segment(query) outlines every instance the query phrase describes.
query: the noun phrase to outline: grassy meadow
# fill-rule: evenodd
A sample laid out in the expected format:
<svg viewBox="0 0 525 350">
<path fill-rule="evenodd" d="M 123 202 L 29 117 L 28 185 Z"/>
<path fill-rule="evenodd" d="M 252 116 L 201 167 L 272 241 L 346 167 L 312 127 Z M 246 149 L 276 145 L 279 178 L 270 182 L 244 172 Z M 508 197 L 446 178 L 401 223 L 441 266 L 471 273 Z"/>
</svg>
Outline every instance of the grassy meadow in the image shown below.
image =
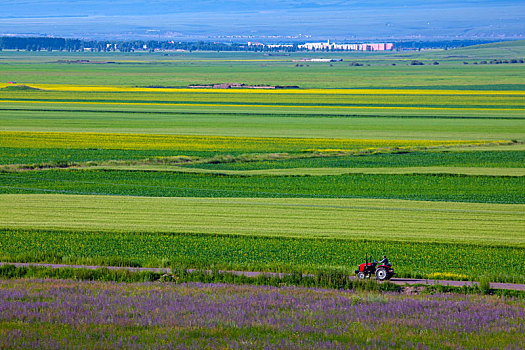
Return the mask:
<svg viewBox="0 0 525 350">
<path fill-rule="evenodd" d="M 314 270 L 321 267 L 351 271 L 366 254 L 387 255 L 403 276 L 446 276 L 460 280 L 488 276 L 493 280 L 522 281 L 525 233 L 525 72 L 523 64 L 481 64 L 489 60 L 524 58 L 525 44 L 518 42 L 434 52 L 346 53 L 298 53 L 271 57 L 260 53 L 114 53 L 0 52 L 0 257 L 7 261 L 63 261 L 107 264 L 112 261 L 143 266 L 165 265 L 168 261 L 256 270 Z M 299 86 L 287 89 L 191 89 L 190 84 L 239 83 L 250 85 Z M 324 63 L 296 61 L 304 57 L 342 57 L 344 62 Z M 410 65 L 416 59 L 425 65 Z"/>
<path fill-rule="evenodd" d="M 125 283 L 39 279 L 0 280 L 0 301 L 4 306 L 0 311 L 0 348 L 124 348 L 144 349 L 195 348 L 253 348 L 320 349 L 357 348 L 372 349 L 441 348 L 445 343 L 448 348 L 523 348 L 523 301 L 504 298 L 442 294 L 418 296 L 408 296 L 395 293 L 373 294 L 367 292 L 314 288 L 255 286 L 243 286 L 221 283 L 153 283 L 147 282 Z"/>
</svg>

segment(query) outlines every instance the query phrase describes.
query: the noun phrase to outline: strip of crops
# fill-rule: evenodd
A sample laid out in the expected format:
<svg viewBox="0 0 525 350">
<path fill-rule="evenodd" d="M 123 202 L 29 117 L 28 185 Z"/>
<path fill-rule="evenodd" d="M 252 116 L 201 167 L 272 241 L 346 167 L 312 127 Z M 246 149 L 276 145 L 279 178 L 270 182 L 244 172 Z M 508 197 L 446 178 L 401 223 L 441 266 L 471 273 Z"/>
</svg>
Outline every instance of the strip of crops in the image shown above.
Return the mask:
<svg viewBox="0 0 525 350">
<path fill-rule="evenodd" d="M 39 104 L 86 105 L 150 106 L 171 106 L 188 107 L 192 106 L 203 107 L 233 107 L 256 108 L 272 108 L 295 109 L 308 109 L 321 110 L 325 109 L 342 110 L 380 110 L 435 111 L 508 111 L 521 112 L 525 110 L 522 106 L 514 107 L 505 105 L 485 107 L 483 106 L 441 106 L 419 105 L 376 105 L 372 104 L 360 105 L 351 104 L 347 105 L 337 104 L 339 105 L 330 105 L 314 104 L 308 105 L 304 104 L 300 105 L 296 104 L 277 104 L 237 103 L 230 102 L 225 103 L 203 102 L 128 102 L 86 101 L 30 100 L 5 99 L 0 102 L 5 103 Z"/>
<path fill-rule="evenodd" d="M 219 170 L 195 168 L 185 168 L 171 165 L 161 164 L 129 164 L 131 161 L 122 162 L 127 164 L 105 164 L 86 167 L 83 169 L 106 170 L 141 171 L 151 171 L 172 172 L 200 174 L 232 175 L 241 176 L 335 176 L 349 174 L 388 174 L 411 175 L 416 174 L 449 175 L 484 176 L 500 177 L 517 176 L 525 177 L 525 168 L 496 168 L 474 167 L 415 167 L 353 168 L 303 168 L 281 169 L 249 170 Z M 6 171 L 20 171 L 21 166 L 8 166 Z M 26 165 L 22 169 L 28 170 Z M 36 166 L 29 166 L 34 170 Z M 40 165 L 38 169 L 43 169 Z"/>
<path fill-rule="evenodd" d="M 318 109 L 335 108 L 417 109 L 448 110 L 461 109 L 465 110 L 474 109 L 496 109 L 521 111 L 525 106 L 523 102 L 524 91 L 494 91 L 490 92 L 464 91 L 365 89 L 331 89 L 284 90 L 228 89 L 224 90 L 216 89 L 149 89 L 93 86 L 45 86 L 42 88 L 65 89 L 61 92 L 33 90 L 27 91 L 0 91 L 3 102 L 32 104 L 36 103 L 69 105 L 73 104 L 106 105 L 116 104 L 125 105 L 168 106 L 172 105 L 185 106 L 215 106 L 286 107 L 304 108 L 313 107 Z"/>
<path fill-rule="evenodd" d="M 330 117 L 356 118 L 361 117 L 374 117 L 412 119 L 416 118 L 437 119 L 443 123 L 450 119 L 524 120 L 523 112 L 518 109 L 514 111 L 500 109 L 496 115 L 488 109 L 446 109 L 442 110 L 436 109 L 398 108 L 393 109 L 355 108 L 317 108 L 313 107 L 297 108 L 270 106 L 260 109 L 232 105 L 231 107 L 223 105 L 200 106 L 191 104 L 174 106 L 170 105 L 110 104 L 82 104 L 68 103 L 63 105 L 43 102 L 39 103 L 34 102 L 26 103 L 20 101 L 2 103 L 2 111 L 17 111 L 10 114 L 2 113 L 2 119 L 15 121 L 22 118 L 19 122 L 23 122 L 26 116 L 30 115 L 21 111 L 34 112 L 62 112 L 54 117 L 64 123 L 63 117 L 59 118 L 61 114 L 71 112 L 70 117 L 78 118 L 85 117 L 85 113 L 104 113 L 114 119 L 123 120 L 123 113 L 130 114 L 124 119 L 128 122 L 137 118 L 128 118 L 141 113 L 151 121 L 152 114 L 158 118 L 164 115 L 190 115 L 203 116 L 207 115 L 218 116 L 241 116 L 248 117 L 252 116 L 273 117 L 303 117 L 307 118 Z M 45 119 L 43 115 L 36 114 L 31 118 L 50 122 L 54 116 L 48 114 Z M 121 123 L 120 127 L 125 127 Z"/>
<path fill-rule="evenodd" d="M 269 137 L 313 138 L 379 140 L 445 140 L 449 141 L 460 140 L 524 140 L 524 122 L 518 114 L 500 113 L 446 113 L 445 118 L 431 112 L 407 114 L 401 111 L 380 113 L 372 111 L 353 111 L 345 116 L 334 109 L 332 117 L 327 111 L 313 110 L 292 110 L 286 111 L 273 109 L 262 115 L 253 109 L 246 108 L 180 107 L 126 107 L 114 105 L 96 106 L 63 106 L 63 112 L 43 111 L 51 106 L 38 105 L 36 110 L 12 111 L 5 109 L 0 111 L 0 123 L 5 130 L 22 131 L 107 132 L 113 135 L 117 133 L 197 135 L 211 135 L 260 138 Z M 18 109 L 31 109 L 26 105 L 4 105 Z M 378 114 L 388 117 L 378 119 Z M 96 144 L 86 147 L 97 148 Z M 98 109 L 100 113 L 89 112 Z M 0 142 L 4 136 L 0 134 Z M 118 148 L 118 144 L 111 147 Z"/>
<path fill-rule="evenodd" d="M 290 138 L 268 137 L 236 137 L 220 136 L 174 135 L 133 134 L 111 133 L 24 132 L 18 132 L 0 131 L 0 147 L 23 148 L 69 148 L 84 149 L 88 148 L 103 149 L 158 150 L 225 152 L 229 151 L 246 152 L 301 152 L 320 149 L 325 150 L 354 150 L 386 148 L 421 147 L 429 147 L 443 145 L 481 144 L 490 144 L 490 141 L 445 141 L 423 140 L 374 140 L 331 138 Z"/>
<path fill-rule="evenodd" d="M 444 166 L 463 167 L 485 167 L 520 168 L 525 167 L 525 151 L 473 151 L 458 152 L 413 152 L 360 155 L 298 159 L 289 159 L 269 161 L 202 164 L 187 165 L 187 167 L 195 167 L 207 169 L 226 170 L 252 170 L 275 169 L 306 168 L 332 168 L 336 167 L 347 168 L 390 167 Z"/>
<path fill-rule="evenodd" d="M 431 242 L 459 242 L 489 245 L 495 244 L 524 247 L 524 205 L 451 202 L 429 202 L 383 199 L 272 198 L 230 198 L 99 196 L 53 194 L 0 194 L 0 227 L 11 228 L 85 230 L 161 232 L 185 232 L 221 234 L 225 233 L 264 236 L 361 239 L 367 237 L 388 240 Z"/>
<path fill-rule="evenodd" d="M 179 263 L 197 267 L 215 266 L 221 268 L 258 270 L 289 271 L 297 268 L 308 273 L 323 267 L 337 267 L 352 272 L 364 259 L 365 254 L 378 258 L 386 254 L 400 276 L 461 279 L 467 279 L 487 275 L 491 276 L 493 280 L 525 282 L 525 248 L 466 244 L 451 244 L 423 242 L 404 242 L 384 240 L 353 240 L 327 239 L 297 239 L 293 238 L 217 235 L 105 232 L 81 231 L 83 232 L 3 229 L 0 233 L 0 259 L 14 261 L 63 263 L 61 262 L 112 265 L 157 266 L 162 262 Z"/>
<path fill-rule="evenodd" d="M 525 151 L 481 151 L 425 152 L 415 151 L 409 152 L 382 153 L 329 157 L 325 156 L 319 157 L 296 159 L 266 160 L 249 159 L 249 160 L 229 158 L 222 162 L 218 159 L 212 163 L 202 163 L 185 165 L 185 167 L 219 170 L 254 170 L 277 169 L 310 168 L 365 168 L 388 167 L 420 167 L 437 166 L 460 167 L 509 168 L 521 168 L 525 166 Z M 178 152 L 174 151 L 150 150 L 126 150 L 92 149 L 40 148 L 18 148 L 0 147 L 0 164 L 19 164 L 58 163 L 121 160 L 134 160 L 157 159 L 182 155 Z M 187 151 L 183 154 L 187 156 L 213 157 L 216 152 L 191 152 Z"/>
<path fill-rule="evenodd" d="M 434 89 L 412 89 L 408 88 L 400 89 L 390 89 L 384 88 L 364 89 L 360 88 L 348 89 L 321 89 L 317 88 L 301 89 L 205 89 L 183 88 L 153 88 L 118 86 L 103 86 L 101 85 L 91 86 L 56 84 L 31 84 L 31 87 L 52 92 L 67 92 L 108 93 L 119 93 L 124 96 L 127 93 L 134 93 L 138 92 L 142 95 L 147 95 L 153 93 L 188 94 L 204 95 L 217 94 L 240 95 L 349 95 L 442 95 L 447 96 L 466 95 L 485 96 L 490 95 L 501 96 L 525 96 L 525 91 L 516 90 L 512 91 L 504 90 L 456 90 L 448 89 L 444 90 Z M 10 84 L 0 84 L 0 88 L 8 87 Z"/>
<path fill-rule="evenodd" d="M 249 112 L 250 111 L 238 112 L 233 111 L 201 110 L 194 111 L 186 110 L 168 110 L 145 108 L 140 109 L 130 108 L 125 109 L 112 107 L 101 108 L 96 106 L 85 108 L 79 108 L 68 106 L 70 108 L 52 108 L 48 106 L 45 108 L 34 107 L 33 105 L 21 106 L 17 105 L 9 108 L 0 108 L 0 112 L 10 112 L 12 114 L 23 112 L 38 112 L 40 115 L 44 113 L 52 113 L 56 116 L 57 114 L 67 113 L 78 118 L 78 116 L 86 113 L 95 114 L 105 114 L 114 118 L 121 114 L 134 115 L 141 114 L 150 118 L 154 115 L 157 117 L 168 116 L 190 116 L 199 117 L 210 115 L 216 116 L 245 117 L 266 117 L 270 116 L 274 117 L 307 118 L 335 118 L 341 117 L 348 118 L 357 118 L 362 116 L 354 114 L 318 113 L 299 113 L 294 111 L 275 113 L 265 111 L 264 113 L 255 111 Z M 518 115 L 516 116 L 508 115 L 480 114 L 474 115 L 470 114 L 452 115 L 439 115 L 426 113 L 425 115 L 397 114 L 390 114 L 364 115 L 364 116 L 380 118 L 439 119 L 494 119 L 499 120 L 524 119 Z M 30 115 L 25 113 L 24 116 Z M 14 119 L 13 116 L 9 119 Z"/>
<path fill-rule="evenodd" d="M 422 107 L 467 108 L 519 108 L 525 107 L 524 100 L 525 94 L 520 94 L 505 96 L 466 96 L 450 94 L 446 95 L 405 95 L 401 94 L 383 95 L 343 95 L 335 93 L 328 95 L 307 94 L 295 95 L 253 94 L 239 94 L 210 92 L 200 93 L 198 89 L 188 93 L 161 93 L 151 94 L 137 93 L 133 94 L 113 93 L 64 93 L 42 92 L 5 92 L 0 90 L 0 95 L 3 100 L 34 102 L 48 102 L 65 103 L 69 102 L 118 103 L 126 104 L 131 103 L 146 103 L 167 104 L 176 103 L 197 104 L 201 103 L 222 104 L 242 104 L 292 106 L 302 105 L 307 106 L 370 106 L 385 107 L 389 106 Z"/>
<path fill-rule="evenodd" d="M 20 148 L 0 147 L 0 164 L 4 165 L 9 164 L 32 164 L 47 163 L 59 165 L 74 162 L 104 161 L 115 160 L 138 160 L 162 157 L 169 157 L 181 155 L 179 152 L 166 150 L 134 150 L 102 149 L 48 148 Z M 184 155 L 190 156 L 210 157 L 214 155 L 214 152 L 195 152 L 185 151 Z"/>
<path fill-rule="evenodd" d="M 38 172 L 8 173 L 0 174 L 0 193 L 55 193 L 166 197 L 260 197 L 349 198 L 374 198 L 397 199 L 521 204 L 525 202 L 525 177 L 502 177 L 419 174 L 405 175 L 352 174 L 333 176 L 246 176 L 232 175 L 173 173 L 163 172 L 78 170 L 50 170 Z"/>
</svg>

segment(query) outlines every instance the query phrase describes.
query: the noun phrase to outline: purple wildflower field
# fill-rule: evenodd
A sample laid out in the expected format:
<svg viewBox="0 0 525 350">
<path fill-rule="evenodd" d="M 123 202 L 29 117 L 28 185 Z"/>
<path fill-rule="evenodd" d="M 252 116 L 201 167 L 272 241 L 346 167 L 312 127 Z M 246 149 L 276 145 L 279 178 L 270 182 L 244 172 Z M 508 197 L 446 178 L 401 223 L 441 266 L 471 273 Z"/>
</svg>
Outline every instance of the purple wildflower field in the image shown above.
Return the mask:
<svg viewBox="0 0 525 350">
<path fill-rule="evenodd" d="M 56 280 L 19 279 L 15 280 L 0 280 L 0 349 L 181 349 L 198 348 L 243 349 L 439 349 L 455 348 L 464 349 L 525 349 L 525 306 L 523 301 L 481 295 L 471 296 L 442 294 L 436 295 L 408 295 L 392 293 L 373 293 L 286 287 L 270 287 L 217 284 L 127 283 Z"/>
</svg>

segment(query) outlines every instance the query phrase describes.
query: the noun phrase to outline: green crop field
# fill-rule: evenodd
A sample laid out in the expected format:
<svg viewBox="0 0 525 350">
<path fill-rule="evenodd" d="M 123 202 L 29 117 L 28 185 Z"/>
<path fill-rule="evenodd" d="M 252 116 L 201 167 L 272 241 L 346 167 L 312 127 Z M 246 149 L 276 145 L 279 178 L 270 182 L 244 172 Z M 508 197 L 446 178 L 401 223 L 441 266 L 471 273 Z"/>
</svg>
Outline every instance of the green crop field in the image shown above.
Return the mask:
<svg viewBox="0 0 525 350">
<path fill-rule="evenodd" d="M 524 140 L 523 125 L 525 119 L 487 118 L 436 118 L 424 117 L 408 118 L 409 111 L 388 111 L 389 116 L 383 117 L 377 112 L 369 113 L 373 116 L 366 116 L 367 112 L 354 111 L 352 115 L 344 116 L 332 116 L 312 111 L 310 115 L 286 115 L 281 112 L 273 114 L 268 111 L 258 111 L 257 115 L 252 115 L 254 109 L 231 110 L 223 111 L 218 108 L 207 107 L 206 112 L 200 107 L 187 108 L 165 107 L 158 113 L 152 112 L 159 107 L 153 106 L 136 112 L 123 108 L 116 112 L 110 112 L 106 109 L 101 113 L 83 110 L 55 110 L 46 105 L 41 109 L 8 109 L 0 111 L 0 119 L 3 130 L 22 131 L 106 132 L 111 133 L 127 132 L 132 133 L 195 135 L 270 137 L 303 137 L 326 138 L 377 139 L 472 140 Z M 491 112 L 487 115 L 506 115 L 506 111 Z M 486 112 L 473 110 L 472 115 L 478 116 Z M 169 108 L 178 110 L 174 113 L 164 113 Z M 458 111 L 458 115 L 468 114 L 471 112 Z M 525 112 L 519 112 L 522 116 Z"/>
<path fill-rule="evenodd" d="M 55 195 L 1 195 L 0 219 L 8 229 L 0 230 L 1 239 L 0 254 L 6 260 L 97 263 L 107 261 L 155 266 L 169 260 L 205 266 L 210 263 L 225 268 L 276 270 L 299 268 L 309 271 L 321 267 L 336 267 L 351 271 L 364 252 L 377 256 L 387 253 L 399 267 L 402 276 L 429 276 L 449 278 L 466 278 L 488 274 L 497 280 L 521 281 L 525 240 L 522 233 L 525 227 L 523 205 L 504 205 L 381 200 L 261 199 L 152 198 Z M 486 272 L 487 263 L 498 267 Z M 506 233 L 497 236 L 494 232 Z"/>
<path fill-rule="evenodd" d="M 51 170 L 35 172 L 24 172 L 0 174 L 0 193 L 49 193 L 98 194 L 161 197 L 294 197 L 321 198 L 384 198 L 422 200 L 525 204 L 525 176 L 466 176 L 455 173 L 441 174 L 434 167 L 433 173 L 425 174 L 347 174 L 308 176 L 307 171 L 300 171 L 296 174 L 279 176 L 200 173 L 176 173 L 168 171 L 88 170 Z M 447 172 L 454 171 L 448 167 Z"/>
<path fill-rule="evenodd" d="M 490 150 L 476 151 L 477 147 L 471 150 L 465 148 L 461 151 L 446 151 L 423 152 L 419 151 L 409 152 L 382 153 L 367 155 L 330 157 L 332 156 L 295 159 L 264 160 L 253 162 L 212 163 L 185 165 L 185 167 L 196 167 L 204 169 L 225 170 L 259 170 L 305 168 L 386 168 L 421 167 L 473 167 L 496 168 L 525 168 L 522 151 L 500 151 Z"/>
<path fill-rule="evenodd" d="M 457 250 L 457 243 L 448 243 L 411 240 L 398 241 L 388 238 L 375 237 L 370 240 L 335 238 L 305 238 L 278 236 L 205 234 L 148 232 L 103 232 L 92 229 L 80 231 L 29 229 L 0 229 L 1 246 L 0 256 L 3 260 L 24 261 L 43 261 L 60 263 L 79 262 L 90 265 L 103 265 L 162 266 L 168 263 L 239 270 L 285 271 L 289 269 L 300 269 L 306 272 L 313 272 L 320 268 L 331 267 L 352 273 L 356 266 L 351 263 L 361 261 L 364 252 L 377 258 L 385 254 L 395 258 L 391 261 L 396 267 L 396 273 L 401 276 L 465 279 L 489 274 L 494 280 L 503 280 L 523 283 L 525 271 L 522 262 L 525 258 L 525 248 L 498 245 L 461 244 Z M 490 272 L 485 271 L 487 265 L 493 266 Z"/>
<path fill-rule="evenodd" d="M 523 247 L 525 243 L 523 235 L 524 225 L 523 205 L 505 204 L 433 202 L 369 199 L 258 198 L 222 198 L 172 197 L 166 198 L 150 197 L 37 194 L 27 195 L 1 194 L 0 217 L 4 227 L 59 229 L 125 231 L 220 233 L 298 237 L 335 238 L 358 238 L 453 242 L 511 245 Z"/>
<path fill-rule="evenodd" d="M 261 53 L 116 53 L 0 52 L 0 259 L 11 261 L 75 262 L 158 266 L 174 261 L 200 267 L 213 266 L 257 270 L 314 270 L 319 267 L 352 270 L 366 253 L 378 256 L 387 253 L 401 275 L 466 279 L 488 275 L 492 280 L 523 281 L 525 245 L 525 65 L 517 62 L 525 55 L 524 41 L 442 51 L 371 53 L 293 53 L 288 56 L 266 56 Z M 298 86 L 284 89 L 191 89 L 191 84 L 241 83 L 249 85 Z M 305 57 L 342 57 L 343 62 L 327 63 L 296 61 Z M 410 65 L 416 59 L 425 65 Z"/>
</svg>

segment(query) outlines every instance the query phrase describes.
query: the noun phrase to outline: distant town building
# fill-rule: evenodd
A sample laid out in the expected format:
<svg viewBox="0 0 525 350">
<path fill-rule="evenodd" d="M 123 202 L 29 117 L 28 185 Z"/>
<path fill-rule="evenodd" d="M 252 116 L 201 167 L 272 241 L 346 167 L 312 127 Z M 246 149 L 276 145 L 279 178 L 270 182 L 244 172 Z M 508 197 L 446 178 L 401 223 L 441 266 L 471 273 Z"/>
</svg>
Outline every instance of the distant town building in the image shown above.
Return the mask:
<svg viewBox="0 0 525 350">
<path fill-rule="evenodd" d="M 249 42 L 247 43 L 249 47 L 264 47 L 265 45 L 265 44 L 257 42 Z"/>
<path fill-rule="evenodd" d="M 298 46 L 299 49 L 305 49 L 311 51 L 391 51 L 394 47 L 394 43 L 371 43 L 349 44 L 339 44 L 328 42 L 306 43 Z"/>
<path fill-rule="evenodd" d="M 296 62 L 342 62 L 343 60 L 343 59 L 325 58 L 303 58 L 305 59 L 295 60 L 292 61 Z"/>
<path fill-rule="evenodd" d="M 268 48 L 293 48 L 293 44 L 270 44 L 268 45 L 264 45 Z"/>
</svg>

